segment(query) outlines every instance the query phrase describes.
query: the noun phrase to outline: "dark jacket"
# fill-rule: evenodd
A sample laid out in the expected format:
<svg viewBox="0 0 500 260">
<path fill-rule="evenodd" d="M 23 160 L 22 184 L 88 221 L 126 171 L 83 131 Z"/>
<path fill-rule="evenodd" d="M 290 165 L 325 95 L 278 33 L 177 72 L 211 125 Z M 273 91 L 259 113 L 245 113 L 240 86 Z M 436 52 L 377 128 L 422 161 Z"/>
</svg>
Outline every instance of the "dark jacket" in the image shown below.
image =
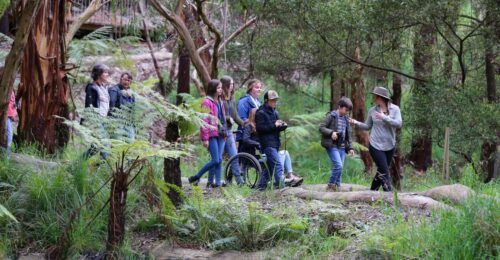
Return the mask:
<svg viewBox="0 0 500 260">
<path fill-rule="evenodd" d="M 260 145 L 258 137 L 256 132 L 253 132 L 253 127 L 250 123 L 246 123 L 243 129 L 242 138 L 240 145 L 240 152 L 243 152 L 248 153 L 255 156 L 256 154 L 256 149 L 260 149 Z"/>
<path fill-rule="evenodd" d="M 95 83 L 88 83 L 85 89 L 86 96 L 85 94 L 85 107 L 89 107 L 92 106 L 96 108 L 99 108 L 99 95 L 95 85 Z"/>
<path fill-rule="evenodd" d="M 108 89 L 108 91 L 110 98 L 110 111 L 115 107 L 120 108 L 121 105 L 126 104 L 131 104 L 135 103 L 135 97 L 132 95 L 131 97 L 127 97 L 122 94 L 123 87 L 120 83 Z"/>
<path fill-rule="evenodd" d="M 344 139 L 345 149 L 347 151 L 351 150 L 351 138 L 349 132 L 350 127 L 348 122 L 349 118 L 345 115 L 346 121 L 346 129 L 344 137 L 339 136 L 340 138 L 335 141 L 331 138 L 333 132 L 337 132 L 338 119 L 337 121 L 338 114 L 332 111 L 327 113 L 325 118 L 321 124 L 320 122 L 319 130 L 321 134 L 321 144 L 323 147 L 328 149 L 337 146 L 338 148 L 341 144 L 337 141 Z"/>
<path fill-rule="evenodd" d="M 285 126 L 276 127 L 275 124 L 279 117 L 277 111 L 266 104 L 265 104 L 259 108 L 256 114 L 256 127 L 259 138 L 260 143 L 263 148 L 271 147 L 279 149 L 281 144 L 280 141 L 280 132 L 285 130 L 287 128 L 286 124 Z"/>
</svg>

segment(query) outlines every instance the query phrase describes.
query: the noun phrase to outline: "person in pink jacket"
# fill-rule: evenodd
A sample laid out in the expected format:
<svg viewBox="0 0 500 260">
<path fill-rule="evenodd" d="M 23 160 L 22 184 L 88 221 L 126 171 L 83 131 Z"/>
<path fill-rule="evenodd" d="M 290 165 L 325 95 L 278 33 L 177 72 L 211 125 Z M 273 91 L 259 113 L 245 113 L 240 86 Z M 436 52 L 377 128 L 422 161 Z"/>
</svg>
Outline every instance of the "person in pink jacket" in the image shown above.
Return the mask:
<svg viewBox="0 0 500 260">
<path fill-rule="evenodd" d="M 6 150 L 8 156 L 10 153 L 10 148 L 12 143 L 13 137 L 13 126 L 14 122 L 17 122 L 17 118 L 18 118 L 16 107 L 15 94 L 14 90 L 12 90 L 9 101 L 8 106 L 6 127 L 7 141 L 7 145 Z"/>
<path fill-rule="evenodd" d="M 222 83 L 218 80 L 211 80 L 208 85 L 207 90 L 207 96 L 203 102 L 202 107 L 208 109 L 208 115 L 204 119 L 206 125 L 202 126 L 200 130 L 200 137 L 203 143 L 204 147 L 208 148 L 208 150 L 211 156 L 211 160 L 200 169 L 197 174 L 189 178 L 189 183 L 197 183 L 203 174 L 208 171 L 209 174 L 207 187 L 221 187 L 222 155 L 224 149 L 226 134 L 226 122 L 224 105 L 220 98 L 222 94 Z M 213 183 L 213 179 L 215 176 L 215 183 Z"/>
</svg>

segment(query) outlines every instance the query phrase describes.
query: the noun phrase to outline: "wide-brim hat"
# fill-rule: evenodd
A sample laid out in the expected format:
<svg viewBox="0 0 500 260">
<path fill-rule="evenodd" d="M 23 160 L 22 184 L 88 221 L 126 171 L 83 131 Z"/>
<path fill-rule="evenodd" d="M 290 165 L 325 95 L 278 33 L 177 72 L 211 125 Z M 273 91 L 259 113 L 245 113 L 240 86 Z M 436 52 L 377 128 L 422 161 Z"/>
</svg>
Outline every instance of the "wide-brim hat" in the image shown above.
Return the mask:
<svg viewBox="0 0 500 260">
<path fill-rule="evenodd" d="M 389 100 L 391 100 L 390 94 L 388 90 L 389 89 L 387 89 L 383 87 L 375 87 L 372 92 L 372 94 L 380 96 Z"/>
<path fill-rule="evenodd" d="M 266 92 L 264 96 L 264 100 L 272 100 L 279 99 L 279 96 L 277 92 L 273 90 L 270 90 Z"/>
</svg>

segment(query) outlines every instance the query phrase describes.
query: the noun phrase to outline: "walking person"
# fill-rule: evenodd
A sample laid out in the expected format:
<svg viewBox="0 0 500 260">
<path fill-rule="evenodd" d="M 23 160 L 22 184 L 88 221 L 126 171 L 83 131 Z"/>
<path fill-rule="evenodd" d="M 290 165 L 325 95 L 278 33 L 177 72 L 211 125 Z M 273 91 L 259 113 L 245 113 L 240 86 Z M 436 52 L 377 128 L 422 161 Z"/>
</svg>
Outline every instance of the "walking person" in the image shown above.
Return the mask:
<svg viewBox="0 0 500 260">
<path fill-rule="evenodd" d="M 270 172 L 264 170 L 260 179 L 258 190 L 263 190 L 267 187 L 267 183 L 269 179 L 269 176 L 272 172 L 274 176 L 274 187 L 278 188 L 282 186 L 283 168 L 282 164 L 280 163 L 278 151 L 281 145 L 280 138 L 280 132 L 284 131 L 287 127 L 287 123 L 279 119 L 278 113 L 276 110 L 277 104 L 279 97 L 277 92 L 273 90 L 269 90 L 264 96 L 264 104 L 258 110 L 256 114 L 256 127 L 260 143 L 267 160 L 267 165 Z"/>
<path fill-rule="evenodd" d="M 342 172 L 346 153 L 354 154 L 354 152 L 351 146 L 351 139 L 349 131 L 349 121 L 348 114 L 351 109 L 352 111 L 352 103 L 350 99 L 346 97 L 342 97 L 338 103 L 338 108 L 332 111 L 327 113 L 325 118 L 320 125 L 319 130 L 321 134 L 321 144 L 326 150 L 332 164 L 332 168 L 327 188 L 328 191 L 335 191 L 340 190 Z"/>
<path fill-rule="evenodd" d="M 226 118 L 226 124 L 227 128 L 226 130 L 227 136 L 224 149 L 230 158 L 237 154 L 237 149 L 236 144 L 235 137 L 232 131 L 232 127 L 237 124 L 239 128 L 243 127 L 244 122 L 238 115 L 236 107 L 234 100 L 234 83 L 233 79 L 229 76 L 223 76 L 220 80 L 222 87 L 222 101 L 224 106 Z M 231 173 L 235 176 L 237 185 L 240 185 L 244 183 L 241 176 L 239 164 L 236 159 L 231 165 Z"/>
<path fill-rule="evenodd" d="M 210 187 L 221 187 L 221 173 L 222 155 L 224 147 L 226 135 L 225 116 L 224 106 L 219 98 L 222 94 L 222 85 L 219 80 L 212 80 L 208 83 L 207 92 L 207 96 L 203 102 L 201 107 L 208 109 L 208 114 L 204 119 L 206 125 L 201 127 L 200 134 L 201 139 L 205 148 L 207 148 L 211 156 L 211 160 L 207 163 L 193 176 L 189 177 L 189 183 L 197 183 L 203 174 L 208 171 L 209 175 L 207 186 Z M 215 178 L 215 183 L 213 183 L 213 178 Z"/>
<path fill-rule="evenodd" d="M 369 152 L 374 161 L 377 166 L 377 172 L 371 184 L 371 190 L 377 190 L 382 186 L 384 191 L 392 191 L 389 169 L 394 153 L 396 145 L 396 130 L 402 128 L 402 119 L 399 107 L 391 103 L 389 92 L 385 87 L 375 87 L 373 91 L 375 106 L 370 109 L 365 124 L 354 119 L 350 119 L 350 123 L 355 125 L 358 129 L 370 130 L 369 143 Z"/>
<path fill-rule="evenodd" d="M 128 108 L 128 116 L 125 118 L 123 118 L 125 123 L 124 124 L 123 129 L 126 133 L 128 138 L 131 140 L 135 140 L 135 133 L 134 120 L 132 110 L 135 103 L 135 94 L 130 88 L 131 83 L 133 79 L 132 75 L 127 72 L 123 72 L 120 78 L 120 82 L 107 90 L 110 98 L 109 105 L 109 115 L 112 115 L 114 109 L 120 109 L 124 107 Z"/>
</svg>

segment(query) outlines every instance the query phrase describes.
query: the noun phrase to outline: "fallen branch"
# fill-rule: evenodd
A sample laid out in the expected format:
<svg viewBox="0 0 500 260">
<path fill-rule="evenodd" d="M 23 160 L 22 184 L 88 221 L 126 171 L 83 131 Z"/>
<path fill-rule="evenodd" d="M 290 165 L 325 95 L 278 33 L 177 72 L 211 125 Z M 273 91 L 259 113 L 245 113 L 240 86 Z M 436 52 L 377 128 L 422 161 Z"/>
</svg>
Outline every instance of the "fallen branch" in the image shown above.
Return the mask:
<svg viewBox="0 0 500 260">
<path fill-rule="evenodd" d="M 301 188 L 285 188 L 287 189 L 277 191 L 287 195 L 292 195 L 304 199 L 314 199 L 324 201 L 336 201 L 353 202 L 372 203 L 380 201 L 383 201 L 387 203 L 394 204 L 394 194 L 389 192 L 367 191 L 339 192 L 323 192 L 308 190 Z M 435 200 L 429 197 L 418 195 L 414 193 L 398 193 L 397 197 L 398 199 L 398 204 L 404 207 L 427 209 L 450 209 L 451 207 L 441 202 Z"/>
</svg>

